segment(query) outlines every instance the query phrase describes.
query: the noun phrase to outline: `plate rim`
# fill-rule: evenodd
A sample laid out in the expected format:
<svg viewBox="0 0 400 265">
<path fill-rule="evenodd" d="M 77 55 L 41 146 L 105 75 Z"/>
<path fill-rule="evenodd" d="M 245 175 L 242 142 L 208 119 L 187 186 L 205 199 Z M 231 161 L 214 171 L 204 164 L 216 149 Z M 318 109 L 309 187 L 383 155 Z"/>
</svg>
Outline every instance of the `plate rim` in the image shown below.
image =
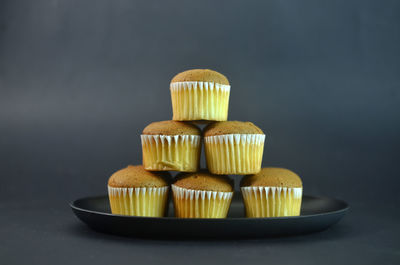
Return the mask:
<svg viewBox="0 0 400 265">
<path fill-rule="evenodd" d="M 110 217 L 121 217 L 131 219 L 139 219 L 152 221 L 157 220 L 169 220 L 190 221 L 210 221 L 214 222 L 239 221 L 256 221 L 265 220 L 263 221 L 272 220 L 276 220 L 299 219 L 310 218 L 323 216 L 335 214 L 344 214 L 349 211 L 350 207 L 349 203 L 343 200 L 330 197 L 322 196 L 304 195 L 302 196 L 320 199 L 326 199 L 333 200 L 340 203 L 344 206 L 342 209 L 320 213 L 310 214 L 306 215 L 292 216 L 270 217 L 260 217 L 256 218 L 252 217 L 240 217 L 218 218 L 181 218 L 166 216 L 168 217 L 154 217 L 138 216 L 134 216 L 115 214 L 86 209 L 80 207 L 76 205 L 77 202 L 82 200 L 103 198 L 109 195 L 97 195 L 95 196 L 88 196 L 73 200 L 69 202 L 69 206 L 74 210 L 84 212 L 91 214 L 95 214 Z"/>
</svg>

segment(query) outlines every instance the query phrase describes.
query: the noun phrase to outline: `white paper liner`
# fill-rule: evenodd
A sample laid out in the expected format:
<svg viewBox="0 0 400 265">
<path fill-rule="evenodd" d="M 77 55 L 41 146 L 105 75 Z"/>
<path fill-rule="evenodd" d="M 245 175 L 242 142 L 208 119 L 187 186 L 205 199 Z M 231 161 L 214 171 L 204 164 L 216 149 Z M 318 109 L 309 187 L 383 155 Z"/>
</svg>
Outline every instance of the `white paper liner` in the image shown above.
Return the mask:
<svg viewBox="0 0 400 265">
<path fill-rule="evenodd" d="M 208 169 L 215 174 L 251 174 L 259 172 L 261 168 L 264 146 L 265 138 L 265 134 L 229 134 L 225 135 L 217 135 L 204 137 L 205 151 Z"/>
<path fill-rule="evenodd" d="M 164 216 L 167 204 L 169 186 L 161 187 L 153 187 L 131 188 L 126 188 L 112 187 L 108 186 L 108 191 L 111 209 L 113 214 L 129 215 L 134 216 L 151 216 L 160 217 Z"/>
<path fill-rule="evenodd" d="M 247 217 L 267 217 L 290 216 L 296 216 L 300 215 L 301 202 L 302 198 L 302 192 L 303 188 L 272 187 L 241 187 L 241 190 L 244 201 Z"/>
<path fill-rule="evenodd" d="M 143 165 L 146 170 L 170 170 L 188 172 L 198 171 L 201 148 L 201 136 L 197 135 L 176 135 L 172 136 L 164 135 L 141 135 L 141 139 L 143 154 Z"/>
<path fill-rule="evenodd" d="M 174 199 L 175 213 L 176 217 L 185 218 L 225 218 L 228 213 L 233 194 L 233 192 L 204 191 L 200 190 L 195 190 L 183 188 L 171 184 Z"/>
<path fill-rule="evenodd" d="M 228 112 L 230 89 L 230 85 L 226 85 L 212 82 L 204 82 L 188 81 L 186 82 L 175 82 L 170 84 L 171 97 L 173 110 L 173 120 L 205 120 L 226 121 L 228 116 Z"/>
</svg>

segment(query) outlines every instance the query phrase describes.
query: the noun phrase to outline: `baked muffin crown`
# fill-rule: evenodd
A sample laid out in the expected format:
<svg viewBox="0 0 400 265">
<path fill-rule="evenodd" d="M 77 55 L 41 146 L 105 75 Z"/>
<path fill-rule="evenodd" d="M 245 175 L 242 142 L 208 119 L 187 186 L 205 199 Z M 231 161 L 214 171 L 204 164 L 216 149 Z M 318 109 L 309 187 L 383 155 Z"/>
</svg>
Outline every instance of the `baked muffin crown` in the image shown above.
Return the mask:
<svg viewBox="0 0 400 265">
<path fill-rule="evenodd" d="M 146 135 L 201 135 L 201 130 L 196 126 L 192 124 L 179 121 L 166 120 L 168 121 L 163 121 L 155 122 L 151 123 L 145 127 L 142 133 Z"/>
<path fill-rule="evenodd" d="M 197 190 L 209 191 L 228 192 L 233 192 L 233 182 L 228 176 L 224 175 L 216 175 L 212 174 L 205 170 L 201 170 L 201 171 L 193 173 L 179 173 L 176 177 L 174 184 L 179 187 L 188 189 Z"/>
<path fill-rule="evenodd" d="M 290 170 L 282 168 L 270 167 L 265 167 L 267 168 L 262 168 L 260 172 L 256 174 L 244 176 L 241 181 L 240 186 L 243 187 L 251 186 L 254 187 L 260 186 L 261 187 L 279 187 L 298 188 L 302 188 L 302 180 L 297 174 Z"/>
<path fill-rule="evenodd" d="M 129 164 L 127 167 L 117 171 L 113 174 L 111 176 L 108 181 L 108 186 L 113 187 L 163 187 L 168 186 L 171 175 L 167 172 L 153 172 L 145 170 L 142 165 L 138 165 L 134 166 Z"/>
<path fill-rule="evenodd" d="M 194 81 L 211 82 L 217 83 L 225 85 L 229 85 L 229 82 L 227 78 L 222 74 L 218 72 L 208 69 L 191 69 L 193 70 L 188 70 L 180 73 L 176 75 L 176 76 L 172 78 L 171 83 L 180 82 Z"/>
<path fill-rule="evenodd" d="M 222 122 L 217 122 L 209 124 L 209 125 L 204 128 L 204 136 L 224 135 L 227 134 L 264 134 L 262 130 L 251 122 L 233 121 L 220 121 Z"/>
</svg>

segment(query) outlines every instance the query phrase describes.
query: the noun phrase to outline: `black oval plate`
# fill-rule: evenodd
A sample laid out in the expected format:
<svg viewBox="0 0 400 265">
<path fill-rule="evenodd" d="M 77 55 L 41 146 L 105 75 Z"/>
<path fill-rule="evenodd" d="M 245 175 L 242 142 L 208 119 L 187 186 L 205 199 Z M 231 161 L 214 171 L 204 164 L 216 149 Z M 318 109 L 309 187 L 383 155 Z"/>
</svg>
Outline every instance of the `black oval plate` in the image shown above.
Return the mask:
<svg viewBox="0 0 400 265">
<path fill-rule="evenodd" d="M 242 200 L 238 192 L 233 198 L 230 210 L 227 218 L 223 219 L 183 219 L 174 217 L 172 204 L 169 205 L 169 212 L 168 217 L 159 218 L 149 217 L 141 217 L 117 215 L 111 214 L 108 198 L 107 196 L 89 197 L 76 200 L 70 204 L 71 208 L 78 218 L 95 230 L 103 232 L 129 236 L 152 237 L 166 237 L 170 238 L 191 237 L 236 238 L 248 238 L 291 235 L 295 235 L 321 231 L 336 223 L 342 218 L 349 208 L 346 202 L 330 198 L 318 197 L 304 195 L 302 203 L 301 215 L 294 217 L 256 218 L 246 218 L 244 215 L 244 208 Z"/>
</svg>

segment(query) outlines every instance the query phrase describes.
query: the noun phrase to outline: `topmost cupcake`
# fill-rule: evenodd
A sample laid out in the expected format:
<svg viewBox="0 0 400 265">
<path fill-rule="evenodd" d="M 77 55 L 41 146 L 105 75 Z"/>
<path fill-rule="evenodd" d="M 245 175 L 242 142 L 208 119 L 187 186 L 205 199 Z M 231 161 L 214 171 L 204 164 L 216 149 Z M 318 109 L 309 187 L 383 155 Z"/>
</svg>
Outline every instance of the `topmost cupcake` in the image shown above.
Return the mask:
<svg viewBox="0 0 400 265">
<path fill-rule="evenodd" d="M 215 71 L 207 69 L 193 69 L 177 74 L 171 81 L 170 87 L 173 111 L 173 120 L 185 121 L 190 120 L 226 121 L 228 116 L 228 111 L 230 88 L 229 80 L 223 75 Z"/>
</svg>

